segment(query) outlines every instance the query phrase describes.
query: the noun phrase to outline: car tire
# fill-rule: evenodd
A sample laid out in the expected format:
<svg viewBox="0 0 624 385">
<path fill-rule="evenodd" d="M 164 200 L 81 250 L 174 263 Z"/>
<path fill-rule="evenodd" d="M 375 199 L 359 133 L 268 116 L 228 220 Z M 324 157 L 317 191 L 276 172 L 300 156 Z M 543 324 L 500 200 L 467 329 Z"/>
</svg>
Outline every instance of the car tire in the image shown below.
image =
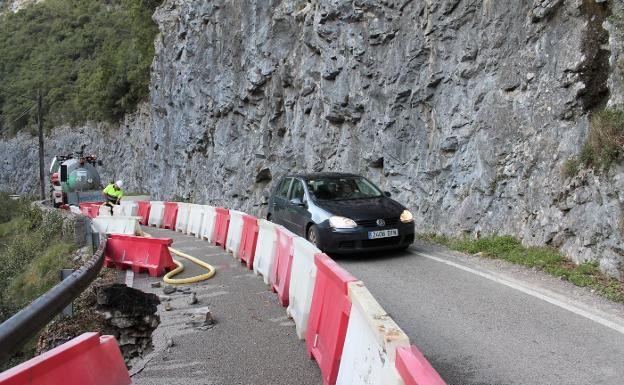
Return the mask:
<svg viewBox="0 0 624 385">
<path fill-rule="evenodd" d="M 313 244 L 318 248 L 321 248 L 319 247 L 320 239 L 320 234 L 316 225 L 313 225 L 309 227 L 307 231 L 306 238 L 309 242 Z"/>
</svg>

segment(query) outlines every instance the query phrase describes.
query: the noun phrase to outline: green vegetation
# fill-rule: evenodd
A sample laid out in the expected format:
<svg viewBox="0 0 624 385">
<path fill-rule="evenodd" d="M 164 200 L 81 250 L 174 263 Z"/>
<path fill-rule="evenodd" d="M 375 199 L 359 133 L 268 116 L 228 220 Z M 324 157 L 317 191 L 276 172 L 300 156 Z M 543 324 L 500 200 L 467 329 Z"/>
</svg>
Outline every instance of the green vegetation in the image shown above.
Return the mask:
<svg viewBox="0 0 624 385">
<path fill-rule="evenodd" d="M 0 130 L 16 132 L 36 122 L 36 109 L 30 110 L 34 101 L 12 95 L 24 95 L 34 98 L 38 89 L 43 91 L 46 127 L 51 127 L 66 123 L 77 124 L 90 120 L 101 121 L 117 121 L 127 112 L 133 111 L 137 104 L 148 97 L 149 71 L 154 54 L 153 42 L 158 30 L 151 17 L 160 0 L 47 0 L 14 13 L 8 12 L 0 17 L 0 85 L 4 92 L 0 92 Z"/>
<path fill-rule="evenodd" d="M 58 272 L 60 268 L 73 268 L 72 256 L 76 250 L 76 246 L 63 240 L 61 234 L 63 223 L 61 216 L 55 213 L 48 215 L 44 218 L 40 210 L 32 207 L 26 199 L 14 201 L 9 199 L 7 194 L 0 192 L 0 201 L 6 201 L 13 202 L 12 206 L 5 205 L 1 208 L 0 217 L 6 218 L 6 212 L 10 210 L 11 216 L 8 221 L 0 223 L 0 323 L 48 290 L 58 282 Z"/>
<path fill-rule="evenodd" d="M 568 160 L 563 164 L 562 174 L 566 177 L 571 177 L 576 176 L 582 167 L 593 168 L 599 170 L 607 171 L 616 163 L 621 161 L 624 157 L 624 110 L 606 109 L 596 113 L 592 116 L 589 134 L 587 139 L 579 155 Z"/>
<path fill-rule="evenodd" d="M 0 192 L 0 323 L 53 287 L 59 280 L 58 274 L 59 268 L 73 268 L 72 257 L 76 249 L 75 245 L 64 241 L 61 237 L 63 222 L 60 215 L 53 213 L 44 217 L 39 209 L 32 207 L 29 199 L 11 200 L 8 194 Z M 15 356 L 0 367 L 1 372 L 34 356 L 38 337 L 34 336 Z"/>
<path fill-rule="evenodd" d="M 571 262 L 555 249 L 548 247 L 524 247 L 518 239 L 508 236 L 495 236 L 485 237 L 477 240 L 463 239 L 453 239 L 433 234 L 419 235 L 420 239 L 440 244 L 451 249 L 471 254 L 477 254 L 487 258 L 500 259 L 531 268 L 536 268 L 554 276 L 567 280 L 580 287 L 590 287 L 600 294 L 613 301 L 624 303 L 624 283 L 616 279 L 611 278 L 600 272 L 597 262 L 594 261 L 576 265 Z"/>
</svg>

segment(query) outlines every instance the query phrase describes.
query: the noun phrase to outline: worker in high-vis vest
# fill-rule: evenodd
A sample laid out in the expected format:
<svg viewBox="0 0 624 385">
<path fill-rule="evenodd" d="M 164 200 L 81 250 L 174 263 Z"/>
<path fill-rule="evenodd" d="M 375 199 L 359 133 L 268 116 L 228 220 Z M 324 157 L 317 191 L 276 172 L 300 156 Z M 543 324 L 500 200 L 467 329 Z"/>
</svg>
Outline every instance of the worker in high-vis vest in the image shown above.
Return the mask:
<svg viewBox="0 0 624 385">
<path fill-rule="evenodd" d="M 105 205 L 109 206 L 111 209 L 111 215 L 113 212 L 113 205 L 119 205 L 123 196 L 123 189 L 122 191 L 123 182 L 120 180 L 117 181 L 106 186 L 107 187 L 103 190 L 103 194 L 106 199 Z"/>
</svg>

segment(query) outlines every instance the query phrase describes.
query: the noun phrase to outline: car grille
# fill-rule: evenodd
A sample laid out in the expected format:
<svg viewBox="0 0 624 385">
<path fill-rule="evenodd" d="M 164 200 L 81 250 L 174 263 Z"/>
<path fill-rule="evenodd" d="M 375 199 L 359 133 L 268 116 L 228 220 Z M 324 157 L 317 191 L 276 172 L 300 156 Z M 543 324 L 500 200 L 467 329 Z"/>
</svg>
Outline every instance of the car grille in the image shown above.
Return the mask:
<svg viewBox="0 0 624 385">
<path fill-rule="evenodd" d="M 351 249 L 355 248 L 355 241 L 341 241 L 339 244 L 339 248 L 342 249 Z"/>
<path fill-rule="evenodd" d="M 381 227 L 376 224 L 377 219 L 374 219 L 370 220 L 364 220 L 356 221 L 357 225 L 363 227 Z M 385 226 L 391 226 L 395 225 L 399 223 L 399 218 L 384 218 L 385 224 Z"/>
<path fill-rule="evenodd" d="M 386 246 L 399 245 L 401 242 L 401 237 L 391 237 L 387 238 L 383 238 L 368 240 L 362 240 L 362 247 L 364 248 L 375 247 L 382 247 Z"/>
</svg>

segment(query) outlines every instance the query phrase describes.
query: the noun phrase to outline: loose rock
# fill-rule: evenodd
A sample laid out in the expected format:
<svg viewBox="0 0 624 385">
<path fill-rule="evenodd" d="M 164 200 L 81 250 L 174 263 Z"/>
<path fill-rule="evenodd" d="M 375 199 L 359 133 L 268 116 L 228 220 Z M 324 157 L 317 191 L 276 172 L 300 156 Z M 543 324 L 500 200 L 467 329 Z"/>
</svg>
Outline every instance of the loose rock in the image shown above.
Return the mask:
<svg viewBox="0 0 624 385">
<path fill-rule="evenodd" d="M 163 289 L 163 293 L 169 295 L 167 294 L 171 294 L 177 291 L 176 287 L 169 285 L 165 285 Z"/>
</svg>

